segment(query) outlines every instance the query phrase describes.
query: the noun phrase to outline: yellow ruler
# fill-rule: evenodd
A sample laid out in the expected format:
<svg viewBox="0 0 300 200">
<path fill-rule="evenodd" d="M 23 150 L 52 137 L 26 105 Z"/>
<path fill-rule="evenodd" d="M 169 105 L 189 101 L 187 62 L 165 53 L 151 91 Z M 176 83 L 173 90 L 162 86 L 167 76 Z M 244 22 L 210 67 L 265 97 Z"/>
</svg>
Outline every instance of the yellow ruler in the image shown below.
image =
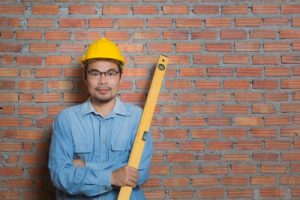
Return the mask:
<svg viewBox="0 0 300 200">
<path fill-rule="evenodd" d="M 134 167 L 138 169 L 142 154 L 144 149 L 145 141 L 145 137 L 149 130 L 154 113 L 156 105 L 157 100 L 159 95 L 162 83 L 164 77 L 168 62 L 168 56 L 160 55 L 156 66 L 152 81 L 146 102 L 144 108 L 135 139 L 129 160 L 128 165 Z M 132 188 L 128 186 L 122 186 L 118 196 L 118 200 L 129 200 L 132 190 Z"/>
</svg>

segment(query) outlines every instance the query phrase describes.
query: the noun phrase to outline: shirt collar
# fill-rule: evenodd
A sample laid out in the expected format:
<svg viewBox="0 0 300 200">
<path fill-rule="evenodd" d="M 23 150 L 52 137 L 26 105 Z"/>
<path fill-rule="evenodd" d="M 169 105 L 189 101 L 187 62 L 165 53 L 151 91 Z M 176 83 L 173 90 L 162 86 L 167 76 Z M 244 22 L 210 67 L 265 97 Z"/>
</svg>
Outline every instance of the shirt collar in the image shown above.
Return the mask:
<svg viewBox="0 0 300 200">
<path fill-rule="evenodd" d="M 108 117 L 112 117 L 116 115 L 117 114 L 125 116 L 129 116 L 129 112 L 128 114 L 125 104 L 118 98 L 116 98 L 116 103 L 112 111 L 108 116 Z M 96 111 L 92 105 L 90 98 L 88 98 L 88 100 L 83 103 L 81 107 L 81 112 L 82 116 L 87 115 L 85 114 L 93 113 L 99 115 Z"/>
</svg>

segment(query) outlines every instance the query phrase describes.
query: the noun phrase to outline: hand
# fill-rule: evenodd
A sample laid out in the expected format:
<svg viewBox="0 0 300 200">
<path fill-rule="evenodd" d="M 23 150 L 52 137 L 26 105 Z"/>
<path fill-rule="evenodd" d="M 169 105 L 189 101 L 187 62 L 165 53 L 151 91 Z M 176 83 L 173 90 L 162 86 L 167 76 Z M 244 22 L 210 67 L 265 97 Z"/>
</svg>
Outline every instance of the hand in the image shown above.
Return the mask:
<svg viewBox="0 0 300 200">
<path fill-rule="evenodd" d="M 79 167 L 85 167 L 85 162 L 82 160 L 78 159 L 74 159 L 73 161 L 73 165 Z"/>
<path fill-rule="evenodd" d="M 127 165 L 112 172 L 112 176 L 111 179 L 112 185 L 121 187 L 124 186 L 129 186 L 133 188 L 136 187 L 138 179 L 138 170 L 135 168 Z"/>
</svg>

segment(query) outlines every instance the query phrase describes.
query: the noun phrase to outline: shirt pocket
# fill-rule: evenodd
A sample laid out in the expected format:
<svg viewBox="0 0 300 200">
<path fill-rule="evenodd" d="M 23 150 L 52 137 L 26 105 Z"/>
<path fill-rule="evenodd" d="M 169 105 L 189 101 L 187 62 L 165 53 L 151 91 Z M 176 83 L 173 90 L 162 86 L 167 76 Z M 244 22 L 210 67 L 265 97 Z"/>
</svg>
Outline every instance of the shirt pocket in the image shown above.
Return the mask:
<svg viewBox="0 0 300 200">
<path fill-rule="evenodd" d="M 130 144 L 129 146 L 129 141 L 119 140 L 118 141 L 114 141 L 111 146 L 110 157 L 111 159 L 115 160 L 119 160 L 121 162 L 127 162 L 128 160 L 131 148 Z"/>
<path fill-rule="evenodd" d="M 92 145 L 86 142 L 78 142 L 74 144 L 74 152 L 73 159 L 80 159 L 84 161 L 87 161 L 89 156 L 90 154 L 91 156 L 92 150 Z"/>
</svg>

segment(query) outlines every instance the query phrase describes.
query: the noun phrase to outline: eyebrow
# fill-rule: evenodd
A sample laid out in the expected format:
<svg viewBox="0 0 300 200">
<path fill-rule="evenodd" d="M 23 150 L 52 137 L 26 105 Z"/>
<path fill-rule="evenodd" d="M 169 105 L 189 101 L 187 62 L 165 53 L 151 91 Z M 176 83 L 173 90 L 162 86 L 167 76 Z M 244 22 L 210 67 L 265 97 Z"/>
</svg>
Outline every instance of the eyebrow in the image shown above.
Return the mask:
<svg viewBox="0 0 300 200">
<path fill-rule="evenodd" d="M 118 70 L 112 68 L 110 69 L 109 69 L 106 71 L 103 72 L 115 71 L 119 71 Z M 96 72 L 94 71 L 98 72 L 102 72 L 96 69 L 91 69 L 86 71 L 91 71 Z"/>
</svg>

